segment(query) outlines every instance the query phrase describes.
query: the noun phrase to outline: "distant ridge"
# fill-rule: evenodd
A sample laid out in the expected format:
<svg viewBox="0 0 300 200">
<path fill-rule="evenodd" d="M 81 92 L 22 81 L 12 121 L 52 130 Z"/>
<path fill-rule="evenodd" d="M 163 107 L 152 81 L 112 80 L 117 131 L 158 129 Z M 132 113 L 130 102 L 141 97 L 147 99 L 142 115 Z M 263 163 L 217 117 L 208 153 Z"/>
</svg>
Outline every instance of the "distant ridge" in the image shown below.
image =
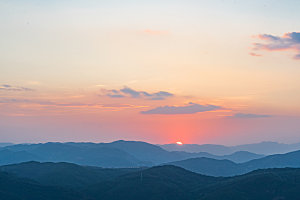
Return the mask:
<svg viewBox="0 0 300 200">
<path fill-rule="evenodd" d="M 205 157 L 217 159 L 227 159 L 239 163 L 263 157 L 265 156 L 248 152 L 235 152 L 234 154 L 222 156 L 217 156 L 206 152 L 192 153 L 177 151 L 169 152 L 158 146 L 144 142 L 138 141 L 128 141 L 120 140 L 109 143 L 76 143 L 72 142 L 64 143 L 55 143 L 25 144 L 12 145 L 0 148 L 0 165 L 4 165 L 30 161 L 49 162 L 68 162 L 82 165 L 86 165 L 102 167 L 129 167 L 152 166 L 164 163 L 199 157 Z"/>
<path fill-rule="evenodd" d="M 158 145 L 168 151 L 175 151 L 198 152 L 205 152 L 216 155 L 226 155 L 231 154 L 238 151 L 246 151 L 257 154 L 269 155 L 273 154 L 286 153 L 293 151 L 300 150 L 300 143 L 288 144 L 279 143 L 275 142 L 262 142 L 258 143 L 232 146 L 216 145 L 212 144 L 205 144 L 201 145 L 195 144 L 186 144 L 180 145 L 174 144 L 170 144 Z"/>
<path fill-rule="evenodd" d="M 98 166 L 107 167 L 135 167 L 144 164 L 133 156 L 119 149 L 100 146 L 94 144 L 83 147 L 81 142 L 77 145 L 73 145 L 68 143 L 44 143 L 42 144 L 22 144 L 9 146 L 0 148 L 0 158 L 4 158 L 3 153 L 7 154 L 6 150 L 9 151 L 10 155 L 7 159 L 0 159 L 0 165 L 18 163 L 27 161 L 54 162 L 69 162 L 84 165 Z M 26 157 L 16 157 L 15 154 L 19 154 L 21 152 L 26 153 Z"/>
<path fill-rule="evenodd" d="M 258 169 L 277 168 L 284 168 L 289 167 L 296 168 L 300 168 L 300 151 L 297 151 L 284 154 L 277 154 L 264 157 L 259 159 L 255 159 L 244 163 L 235 163 L 231 161 L 227 160 L 217 160 L 209 158 L 192 158 L 180 161 L 170 162 L 172 163 L 167 163 L 167 165 L 171 164 L 172 165 L 178 166 L 197 173 L 213 176 L 232 176 L 244 174 Z"/>
<path fill-rule="evenodd" d="M 111 168 L 133 168 L 146 166 L 148 167 L 165 164 L 171 164 L 199 173 L 212 176 L 232 176 L 246 173 L 256 169 L 271 168 L 294 167 L 300 167 L 300 151 L 297 151 L 284 154 L 278 154 L 265 157 L 261 155 L 243 151 L 236 152 L 230 155 L 218 156 L 205 152 L 191 153 L 180 151 L 167 151 L 158 146 L 144 142 L 138 141 L 125 141 L 121 140 L 110 143 L 76 143 L 72 142 L 66 143 L 55 143 L 25 144 L 13 145 L 0 148 L 0 165 L 5 165 L 30 161 L 47 162 L 65 162 L 83 165 Z"/>
<path fill-rule="evenodd" d="M 0 143 L 0 147 L 10 146 L 11 145 L 15 145 L 12 143 Z"/>
</svg>

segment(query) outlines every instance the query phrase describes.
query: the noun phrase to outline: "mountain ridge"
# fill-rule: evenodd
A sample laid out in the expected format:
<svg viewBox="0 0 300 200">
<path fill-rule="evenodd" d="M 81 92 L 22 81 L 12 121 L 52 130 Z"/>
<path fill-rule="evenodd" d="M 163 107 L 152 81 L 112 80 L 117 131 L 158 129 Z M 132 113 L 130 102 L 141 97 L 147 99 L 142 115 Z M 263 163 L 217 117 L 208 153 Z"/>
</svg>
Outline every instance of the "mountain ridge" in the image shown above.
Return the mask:
<svg viewBox="0 0 300 200">
<path fill-rule="evenodd" d="M 171 200 L 252 200 L 262 199 L 266 200 L 283 199 L 296 199 L 299 197 L 300 183 L 300 168 L 262 169 L 256 170 L 246 174 L 230 177 L 215 177 L 198 174 L 176 166 L 167 165 L 142 169 L 138 169 L 141 171 L 128 171 L 123 173 L 119 173 L 117 168 L 113 173 L 117 172 L 113 178 L 106 179 L 98 183 L 94 182 L 87 185 L 83 184 L 72 187 L 77 189 L 68 189 L 71 187 L 62 185 L 57 180 L 54 185 L 49 186 L 47 182 L 40 182 L 34 179 L 22 178 L 11 172 L 6 172 L 0 171 L 0 199 L 11 200 L 22 200 L 26 199 L 41 200 L 48 200 L 52 199 L 63 200 L 116 200 L 127 199 L 136 200 L 140 199 L 147 200 L 154 200 L 158 199 Z M 14 167 L 18 166 L 18 169 L 27 171 L 24 165 L 37 165 L 43 168 L 44 172 L 59 165 L 64 165 L 63 171 L 66 172 L 73 168 L 75 164 L 65 163 L 47 163 L 29 162 L 10 166 Z M 57 177 L 63 174 L 57 171 L 52 176 Z M 79 175 L 84 176 L 88 179 L 90 175 L 83 173 Z M 69 178 L 69 183 L 78 184 Z M 53 177 L 46 176 L 49 180 Z M 86 166 L 75 166 L 81 168 Z"/>
<path fill-rule="evenodd" d="M 238 151 L 246 151 L 257 154 L 269 155 L 273 154 L 286 153 L 293 151 L 300 150 L 300 143 L 287 144 L 275 142 L 267 141 L 257 143 L 229 146 L 213 144 L 204 144 L 200 145 L 196 144 L 187 144 L 179 145 L 172 143 L 170 144 L 158 145 L 168 151 L 184 151 L 193 153 L 202 152 L 207 152 L 216 155 L 223 156 L 221 155 L 231 154 Z"/>
<path fill-rule="evenodd" d="M 73 142 L 63 143 L 53 142 L 34 144 L 18 144 L 0 148 L 0 165 L 17 163 L 29 161 L 52 162 L 69 162 L 81 165 L 87 165 L 103 167 L 127 167 L 152 166 L 164 163 L 182 160 L 197 157 L 207 157 L 217 159 L 228 159 L 238 163 L 262 157 L 265 155 L 260 155 L 247 152 L 236 152 L 230 155 L 220 156 L 213 155 L 206 152 L 192 153 L 175 151 L 171 152 L 167 151 L 160 147 L 152 144 L 140 141 L 128 141 L 120 140 L 110 143 L 77 143 Z M 18 155 L 23 153 L 23 156 Z"/>
<path fill-rule="evenodd" d="M 170 162 L 172 163 L 166 163 L 167 165 L 171 164 L 177 166 L 182 167 L 188 170 L 199 173 L 212 176 L 231 176 L 245 174 L 257 169 L 278 168 L 294 167 L 296 168 L 300 167 L 300 151 L 296 151 L 283 154 L 278 154 L 272 155 L 242 163 L 235 163 L 231 161 L 227 160 L 217 160 L 210 158 L 192 158 L 180 161 Z"/>
</svg>

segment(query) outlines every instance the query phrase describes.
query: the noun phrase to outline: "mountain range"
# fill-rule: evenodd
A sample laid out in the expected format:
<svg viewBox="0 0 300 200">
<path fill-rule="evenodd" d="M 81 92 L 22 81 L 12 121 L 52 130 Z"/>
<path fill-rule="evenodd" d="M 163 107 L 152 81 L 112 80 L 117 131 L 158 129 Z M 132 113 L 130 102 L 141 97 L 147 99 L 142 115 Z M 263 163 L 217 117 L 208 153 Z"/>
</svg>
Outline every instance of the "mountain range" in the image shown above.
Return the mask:
<svg viewBox="0 0 300 200">
<path fill-rule="evenodd" d="M 137 200 L 141 199 L 148 200 L 162 199 L 167 200 L 250 200 L 262 199 L 266 200 L 297 199 L 299 195 L 300 185 L 300 150 L 286 153 L 265 156 L 246 151 L 239 151 L 226 155 L 216 155 L 205 152 L 194 153 L 182 151 L 167 151 L 160 146 L 138 141 L 125 141 L 121 140 L 110 143 L 50 143 L 9 145 L 0 148 L 0 199 L 11 200 L 25 200 L 29 199 L 36 200 L 117 200 L 126 199 Z"/>
<path fill-rule="evenodd" d="M 210 144 L 205 144 L 201 145 L 195 144 L 186 144 L 180 145 L 174 144 L 170 144 L 158 145 L 161 147 L 166 150 L 171 151 L 182 151 L 195 153 L 196 152 L 205 152 L 216 155 L 224 155 L 231 154 L 238 151 L 246 151 L 257 154 L 269 155 L 274 154 L 287 153 L 293 151 L 300 150 L 300 143 L 288 144 L 273 142 L 259 142 L 261 143 L 248 144 L 233 146 L 229 146 Z"/>
<path fill-rule="evenodd" d="M 152 200 L 160 199 L 169 200 L 254 200 L 262 199 L 266 200 L 293 199 L 298 199 L 300 187 L 300 169 L 293 168 L 275 169 L 267 169 L 257 170 L 243 175 L 231 177 L 212 177 L 199 174 L 171 165 L 159 166 L 148 168 L 122 169 L 106 169 L 82 166 L 66 163 L 47 163 L 29 162 L 15 165 L 2 166 L 0 170 L 0 199 L 11 200 L 22 200 L 26 199 L 41 200 L 48 200 L 52 199 L 61 200 L 119 200 L 124 199 L 139 200 L 137 199 Z M 36 173 L 32 172 L 36 169 Z"/>
<path fill-rule="evenodd" d="M 257 169 L 292 167 L 300 167 L 300 151 L 296 151 L 283 154 L 278 154 L 267 156 L 252 153 L 244 151 L 240 151 L 229 155 L 219 156 L 204 152 L 192 153 L 180 151 L 167 151 L 156 145 L 143 142 L 133 141 L 125 141 L 121 140 L 110 143 L 54 143 L 24 144 L 12 145 L 0 148 L 0 165 L 4 165 L 13 164 L 31 161 L 44 162 L 66 162 L 80 165 L 89 166 L 109 168 L 128 168 L 149 167 L 157 165 L 175 165 L 191 171 L 210 176 L 233 176 L 247 173 Z"/>
<path fill-rule="evenodd" d="M 208 158 L 192 158 L 180 161 L 170 162 L 172 163 L 167 163 L 167 165 L 171 164 L 172 165 L 178 166 L 188 170 L 202 174 L 213 176 L 231 176 L 243 174 L 259 169 L 278 168 L 287 168 L 285 167 L 300 168 L 300 151 L 295 151 L 290 153 L 282 154 L 277 154 L 268 156 L 258 159 L 251 160 L 247 162 L 241 163 L 235 163 L 231 161 L 227 160 L 219 160 Z"/>
<path fill-rule="evenodd" d="M 243 151 L 234 153 L 229 155 L 219 156 L 204 152 L 192 153 L 180 151 L 174 151 L 172 152 L 165 150 L 159 146 L 143 142 L 131 141 L 123 141 L 122 140 L 109 143 L 51 143 L 29 144 L 24 144 L 12 145 L 0 148 L 0 165 L 12 164 L 29 161 L 52 162 L 67 162 L 84 165 L 103 167 L 129 167 L 152 166 L 164 163 L 178 161 L 190 158 L 204 157 L 218 159 L 218 160 L 227 159 L 238 163 L 245 162 L 250 160 L 264 157 L 264 155 L 256 154 Z"/>
</svg>

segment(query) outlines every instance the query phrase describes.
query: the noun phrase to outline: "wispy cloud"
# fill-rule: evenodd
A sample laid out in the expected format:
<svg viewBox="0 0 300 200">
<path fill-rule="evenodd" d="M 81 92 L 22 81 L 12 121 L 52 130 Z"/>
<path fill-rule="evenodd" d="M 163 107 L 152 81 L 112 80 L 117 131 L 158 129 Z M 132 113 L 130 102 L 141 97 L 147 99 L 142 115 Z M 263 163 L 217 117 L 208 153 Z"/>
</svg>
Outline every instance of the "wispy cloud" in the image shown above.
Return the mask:
<svg viewBox="0 0 300 200">
<path fill-rule="evenodd" d="M 9 98 L 11 99 L 0 99 L 0 104 L 4 104 L 15 103 L 29 103 L 30 101 L 31 100 L 23 99 Z"/>
<path fill-rule="evenodd" d="M 0 99 L 0 105 L 3 104 L 10 104 L 14 106 L 15 106 L 19 104 L 33 105 L 45 107 L 55 107 L 74 108 L 122 108 L 144 108 L 149 106 L 136 105 L 128 104 L 109 104 L 91 103 L 71 102 L 64 102 L 48 101 L 37 99 L 27 99 L 7 98 L 2 98 L 4 99 Z"/>
<path fill-rule="evenodd" d="M 106 96 L 113 98 L 122 98 L 126 97 L 135 98 L 143 98 L 151 100 L 163 100 L 169 97 L 175 96 L 174 95 L 174 94 L 164 91 L 154 92 L 156 93 L 151 93 L 144 91 L 138 91 L 128 87 L 125 87 L 119 90 L 103 90 Z"/>
<path fill-rule="evenodd" d="M 112 98 L 122 98 L 126 96 L 122 94 L 121 93 L 119 90 L 109 90 L 107 94 L 106 95 Z"/>
<path fill-rule="evenodd" d="M 282 36 L 276 36 L 268 34 L 264 34 L 258 35 L 258 38 L 263 41 L 266 41 L 263 43 L 254 43 L 254 47 L 253 50 L 256 51 L 260 50 L 271 51 L 294 51 L 297 53 L 292 57 L 295 59 L 300 60 L 300 32 L 289 32 L 291 33 L 286 33 Z M 249 54 L 253 56 L 260 55 L 252 52 Z"/>
<path fill-rule="evenodd" d="M 217 110 L 221 110 L 222 108 L 222 107 L 214 105 L 203 105 L 190 102 L 188 105 L 182 106 L 167 106 L 159 107 L 149 110 L 145 111 L 141 111 L 141 114 L 158 114 L 167 115 L 186 114 L 192 114 L 202 112 L 212 111 Z"/>
<path fill-rule="evenodd" d="M 257 54 L 253 52 L 250 52 L 249 55 L 257 57 L 263 56 L 261 54 Z"/>
<path fill-rule="evenodd" d="M 264 118 L 273 117 L 270 115 L 257 114 L 247 113 L 237 113 L 232 116 L 228 116 L 231 118 Z"/>
<path fill-rule="evenodd" d="M 0 91 L 33 91 L 33 89 L 24 87 L 16 86 L 9 85 L 7 84 L 2 84 L 4 85 L 0 85 Z"/>
</svg>

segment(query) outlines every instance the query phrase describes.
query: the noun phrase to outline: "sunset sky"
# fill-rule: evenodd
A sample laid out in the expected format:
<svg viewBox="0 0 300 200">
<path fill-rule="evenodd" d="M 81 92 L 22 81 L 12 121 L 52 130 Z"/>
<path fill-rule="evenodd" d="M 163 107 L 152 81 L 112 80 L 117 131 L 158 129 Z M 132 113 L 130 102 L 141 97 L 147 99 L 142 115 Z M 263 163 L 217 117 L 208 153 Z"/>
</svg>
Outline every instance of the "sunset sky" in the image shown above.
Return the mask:
<svg viewBox="0 0 300 200">
<path fill-rule="evenodd" d="M 128 140 L 141 140 L 153 143 L 172 143 L 178 141 L 201 144 L 208 143 L 231 145 L 265 141 L 274 141 L 286 143 L 300 142 L 300 0 L 170 0 L 105 0 L 101 1 L 67 0 L 1 0 L 0 8 L 0 142 L 16 142 L 80 141 L 107 142 L 121 139 Z"/>
</svg>

